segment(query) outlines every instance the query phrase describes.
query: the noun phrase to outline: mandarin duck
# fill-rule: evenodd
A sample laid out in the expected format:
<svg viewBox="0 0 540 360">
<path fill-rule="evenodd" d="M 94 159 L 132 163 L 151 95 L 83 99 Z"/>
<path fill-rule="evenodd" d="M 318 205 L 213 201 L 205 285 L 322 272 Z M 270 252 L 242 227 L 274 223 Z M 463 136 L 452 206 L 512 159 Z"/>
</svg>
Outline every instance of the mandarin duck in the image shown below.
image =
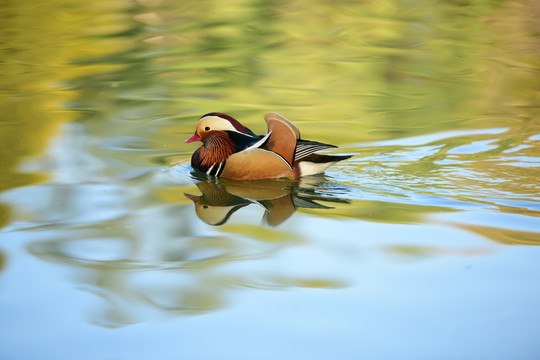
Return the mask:
<svg viewBox="0 0 540 360">
<path fill-rule="evenodd" d="M 200 141 L 204 144 L 193 153 L 191 160 L 192 167 L 208 175 L 239 180 L 249 180 L 279 178 L 296 178 L 307 175 L 321 173 L 331 165 L 339 161 L 349 158 L 353 155 L 321 155 L 314 152 L 330 148 L 337 148 L 333 145 L 301 139 L 299 129 L 287 119 L 279 114 L 271 112 L 264 115 L 268 129 L 267 134 L 259 136 L 227 114 L 214 112 L 201 116 L 194 134 L 185 143 Z"/>
</svg>

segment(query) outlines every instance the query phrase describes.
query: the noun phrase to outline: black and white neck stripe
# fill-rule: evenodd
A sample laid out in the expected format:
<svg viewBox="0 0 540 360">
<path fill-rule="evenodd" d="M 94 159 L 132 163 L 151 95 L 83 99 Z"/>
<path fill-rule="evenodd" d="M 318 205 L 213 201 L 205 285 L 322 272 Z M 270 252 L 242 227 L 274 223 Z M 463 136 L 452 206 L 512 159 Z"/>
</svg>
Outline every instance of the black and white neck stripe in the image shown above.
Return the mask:
<svg viewBox="0 0 540 360">
<path fill-rule="evenodd" d="M 211 165 L 206 171 L 204 171 L 207 175 L 219 177 L 223 171 L 225 166 L 225 162 L 222 162 Z"/>
</svg>

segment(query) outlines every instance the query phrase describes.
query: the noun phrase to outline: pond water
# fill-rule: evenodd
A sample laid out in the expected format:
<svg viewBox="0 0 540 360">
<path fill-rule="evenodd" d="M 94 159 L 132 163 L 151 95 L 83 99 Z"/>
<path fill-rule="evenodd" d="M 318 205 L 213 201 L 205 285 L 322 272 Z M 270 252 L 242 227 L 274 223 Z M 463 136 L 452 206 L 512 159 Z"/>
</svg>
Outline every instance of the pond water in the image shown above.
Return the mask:
<svg viewBox="0 0 540 360">
<path fill-rule="evenodd" d="M 0 359 L 540 359 L 540 184 L 540 7 L 535 0 L 369 1 L 226 1 L 121 0 L 111 1 L 19 1 L 2 3 L 0 66 L 0 308 L 2 312 Z M 339 145 L 329 153 L 355 154 L 319 175 L 299 179 L 244 182 L 203 178 L 192 172 L 189 158 L 198 145 L 183 143 L 192 134 L 200 115 L 215 111 L 228 113 L 259 134 L 266 132 L 263 113 L 276 110 L 299 126 L 303 138 Z"/>
</svg>

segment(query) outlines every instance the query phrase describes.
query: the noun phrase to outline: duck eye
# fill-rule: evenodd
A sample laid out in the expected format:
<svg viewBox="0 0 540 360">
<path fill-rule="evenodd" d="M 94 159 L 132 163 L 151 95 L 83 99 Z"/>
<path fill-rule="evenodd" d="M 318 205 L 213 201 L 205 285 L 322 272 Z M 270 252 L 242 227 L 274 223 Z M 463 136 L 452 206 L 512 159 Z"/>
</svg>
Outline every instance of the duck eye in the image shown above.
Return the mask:
<svg viewBox="0 0 540 360">
<path fill-rule="evenodd" d="M 207 125 L 204 129 L 205 131 L 209 131 L 210 129 L 209 125 L 208 127 Z"/>
</svg>

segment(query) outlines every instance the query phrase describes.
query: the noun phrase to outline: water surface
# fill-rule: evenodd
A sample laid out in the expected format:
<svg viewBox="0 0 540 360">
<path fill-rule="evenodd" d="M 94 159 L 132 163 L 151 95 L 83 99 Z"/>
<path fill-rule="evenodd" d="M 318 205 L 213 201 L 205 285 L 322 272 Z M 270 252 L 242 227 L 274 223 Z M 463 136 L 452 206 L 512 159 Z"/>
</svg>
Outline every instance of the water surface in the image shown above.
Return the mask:
<svg viewBox="0 0 540 360">
<path fill-rule="evenodd" d="M 0 67 L 0 307 L 2 311 L 0 359 L 138 359 L 159 358 L 204 359 L 368 359 L 537 359 L 540 354 L 539 338 L 540 202 L 540 82 L 540 7 L 533 1 L 259 1 L 205 2 L 161 0 L 53 2 L 20 1 L 2 4 Z M 183 143 L 194 131 L 198 117 L 213 110 L 228 113 L 259 134 L 265 132 L 263 113 L 276 110 L 298 125 L 303 137 L 340 146 L 331 152 L 356 155 L 330 168 L 325 174 L 298 179 L 248 182 L 208 179 L 193 173 L 188 161 L 196 145 Z"/>
</svg>

